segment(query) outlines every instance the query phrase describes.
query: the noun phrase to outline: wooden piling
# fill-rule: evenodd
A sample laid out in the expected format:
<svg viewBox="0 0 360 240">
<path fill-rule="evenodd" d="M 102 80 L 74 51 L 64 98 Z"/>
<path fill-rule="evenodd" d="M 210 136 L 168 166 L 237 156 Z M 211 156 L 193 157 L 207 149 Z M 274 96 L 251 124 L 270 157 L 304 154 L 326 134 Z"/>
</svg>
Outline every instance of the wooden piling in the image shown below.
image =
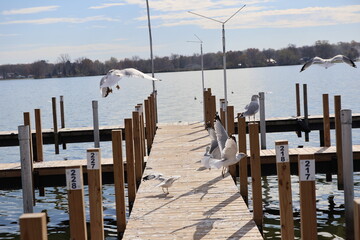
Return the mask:
<svg viewBox="0 0 360 240">
<path fill-rule="evenodd" d="M 266 128 L 265 111 L 265 93 L 263 92 L 259 92 L 259 97 L 260 111 L 260 127 L 261 145 L 261 149 L 266 149 Z"/>
<path fill-rule="evenodd" d="M 127 172 L 128 194 L 129 207 L 129 211 L 131 211 L 135 200 L 136 194 L 137 189 L 136 189 L 135 168 L 134 156 L 133 135 L 132 119 L 125 119 L 125 138 L 126 150 Z"/>
<path fill-rule="evenodd" d="M 31 162 L 35 161 L 34 160 L 34 154 L 35 154 L 37 153 L 33 151 L 33 146 L 31 124 L 30 113 L 28 112 L 24 112 L 23 114 L 24 120 L 24 124 L 25 126 L 29 126 L 29 140 L 30 150 L 30 154 Z"/>
<path fill-rule="evenodd" d="M 281 239 L 285 240 L 289 240 L 294 239 L 294 223 L 293 219 L 292 196 L 291 186 L 290 167 L 289 156 L 288 141 L 275 141 L 276 161 L 279 193 L 280 213 L 281 235 Z"/>
<path fill-rule="evenodd" d="M 112 130 L 112 149 L 113 153 L 114 175 L 115 198 L 116 208 L 116 217 L 118 237 L 121 238 L 125 230 L 126 226 L 126 216 L 125 193 L 124 169 L 123 159 L 122 144 L 122 130 Z"/>
<path fill-rule="evenodd" d="M 36 157 L 34 160 L 37 162 L 41 162 L 44 160 L 43 155 L 43 142 L 42 129 L 41 114 L 41 110 L 39 109 L 35 109 L 35 118 L 36 136 Z"/>
<path fill-rule="evenodd" d="M 66 168 L 66 179 L 68 194 L 69 221 L 70 231 L 70 239 L 83 240 L 87 239 L 86 219 L 85 212 L 84 196 L 83 185 L 83 175 L 81 166 L 78 167 Z"/>
<path fill-rule="evenodd" d="M 87 149 L 87 161 L 88 183 L 89 195 L 90 217 L 90 235 L 91 239 L 96 239 L 103 240 L 104 238 L 103 210 L 102 201 L 102 180 L 101 175 L 102 177 L 101 170 L 101 153 L 99 148 Z"/>
<path fill-rule="evenodd" d="M 226 112 L 228 116 L 227 117 L 227 125 L 228 127 L 227 132 L 229 136 L 231 136 L 235 133 L 234 116 L 234 106 L 227 106 L 227 110 Z M 232 165 L 230 166 L 229 167 L 229 172 L 231 175 L 236 185 L 236 165 Z"/>
<path fill-rule="evenodd" d="M 299 83 L 296 83 L 296 116 L 299 117 L 301 116 L 301 112 L 300 99 L 300 87 Z M 302 135 L 301 131 L 298 131 L 296 132 L 298 137 L 301 137 Z"/>
<path fill-rule="evenodd" d="M 154 110 L 154 98 L 152 94 L 148 97 L 150 109 L 150 116 L 151 122 L 150 120 L 151 128 L 151 135 L 152 143 L 155 135 L 156 129 L 155 113 Z"/>
<path fill-rule="evenodd" d="M 247 157 L 240 159 L 239 168 L 239 173 L 240 189 L 240 193 L 247 205 L 248 203 L 248 166 Z M 245 118 L 241 118 L 239 117 L 238 120 L 238 144 L 239 152 L 247 153 L 246 130 L 246 123 Z M 238 113 L 238 117 L 240 114 L 241 113 Z"/>
<path fill-rule="evenodd" d="M 324 94 L 322 95 L 323 105 L 323 122 L 324 140 L 324 147 L 329 147 L 331 146 L 330 133 L 330 126 L 329 107 L 329 98 L 328 94 Z"/>
<path fill-rule="evenodd" d="M 64 104 L 64 100 L 63 96 L 60 96 L 60 114 L 61 118 L 60 116 L 61 122 L 61 128 L 65 128 L 65 119 Z M 63 142 L 63 149 L 66 149 L 66 144 L 67 143 Z"/>
<path fill-rule="evenodd" d="M 263 215 L 262 197 L 261 178 L 261 170 L 260 157 L 259 134 L 259 128 L 258 123 L 248 123 L 249 130 L 250 150 L 250 163 L 251 167 L 252 187 L 253 209 L 253 218 L 256 224 L 262 233 Z"/>
<path fill-rule="evenodd" d="M 153 129 L 153 137 L 154 139 L 157 129 L 157 118 L 156 114 L 157 116 L 156 105 L 156 97 L 155 93 L 153 93 L 149 96 L 151 96 L 152 109 L 152 113 L 153 119 L 152 117 Z"/>
<path fill-rule="evenodd" d="M 151 150 L 152 142 L 151 132 L 152 132 L 151 128 L 152 128 L 151 124 L 150 109 L 150 104 L 148 99 L 145 99 L 144 102 L 145 110 L 146 128 L 145 130 L 146 134 L 147 152 L 148 156 Z"/>
<path fill-rule="evenodd" d="M 33 177 L 32 162 L 30 154 L 30 146 L 29 126 L 18 126 L 18 134 L 20 151 L 21 169 L 22 192 L 23 198 L 23 213 L 32 213 L 33 211 L 34 200 L 33 181 Z"/>
<path fill-rule="evenodd" d="M 133 132 L 134 156 L 135 168 L 135 172 L 136 186 L 139 187 L 142 177 L 142 172 L 143 166 L 142 168 L 143 159 L 141 146 L 140 129 L 140 116 L 139 112 L 135 111 L 133 113 L 132 111 L 133 127 Z"/>
<path fill-rule="evenodd" d="M 299 155 L 298 158 L 299 174 L 300 196 L 300 211 L 301 221 L 300 219 L 301 227 L 301 239 L 306 240 L 310 240 L 317 239 L 317 230 L 316 209 L 315 176 L 315 160 L 313 154 L 307 154 L 303 155 Z"/>
<path fill-rule="evenodd" d="M 19 220 L 20 222 L 20 239 L 25 240 L 46 240 L 48 239 L 47 232 L 47 226 L 46 213 L 26 213 L 21 215 Z"/>
<path fill-rule="evenodd" d="M 59 154 L 59 146 L 58 129 L 57 116 L 56 99 L 55 97 L 52 97 L 52 103 L 53 121 L 54 139 L 55 150 L 55 154 Z"/>
<path fill-rule="evenodd" d="M 141 143 L 143 156 L 146 156 L 146 152 L 145 131 L 144 111 L 143 104 L 138 104 L 136 109 L 140 114 L 140 123 L 141 139 Z M 143 165 L 144 167 L 144 163 L 143 161 Z"/>
<path fill-rule="evenodd" d="M 351 110 L 347 109 L 343 109 L 341 112 L 341 118 L 342 140 L 342 147 L 343 151 L 342 156 L 343 161 L 343 165 L 344 195 L 345 215 L 346 239 L 354 239 L 354 207 L 353 203 L 354 195 L 353 164 L 352 134 L 352 114 Z"/>
<path fill-rule="evenodd" d="M 214 124 L 214 120 L 216 115 L 216 97 L 212 95 L 210 96 L 209 107 L 210 121 L 212 125 L 212 128 Z"/>
<path fill-rule="evenodd" d="M 360 198 L 356 198 L 358 199 L 354 199 L 354 240 L 360 240 Z"/>
<path fill-rule="evenodd" d="M 307 90 L 307 84 L 303 84 L 303 93 L 304 109 L 304 122 L 307 127 L 308 127 L 309 123 L 308 118 L 308 107 Z M 305 132 L 305 142 L 308 142 L 309 140 L 309 133 L 307 132 Z"/>
<path fill-rule="evenodd" d="M 96 100 L 92 101 L 93 118 L 94 136 L 94 146 L 95 148 L 99 148 L 100 146 L 100 138 L 99 125 L 98 108 L 98 101 L 94 101 Z"/>
<path fill-rule="evenodd" d="M 204 90 L 204 103 L 205 117 L 205 121 L 204 123 L 206 128 L 206 124 L 209 123 L 211 124 L 213 122 L 210 120 L 209 103 L 209 99 L 211 95 L 211 94 L 208 90 Z"/>
<path fill-rule="evenodd" d="M 334 95 L 335 120 L 335 124 L 336 142 L 336 146 L 337 166 L 337 183 L 339 191 L 344 189 L 343 176 L 343 170 L 342 149 L 342 145 L 341 116 L 341 112 L 340 114 L 341 108 L 341 97 L 340 95 L 336 95 L 335 97 Z"/>
</svg>

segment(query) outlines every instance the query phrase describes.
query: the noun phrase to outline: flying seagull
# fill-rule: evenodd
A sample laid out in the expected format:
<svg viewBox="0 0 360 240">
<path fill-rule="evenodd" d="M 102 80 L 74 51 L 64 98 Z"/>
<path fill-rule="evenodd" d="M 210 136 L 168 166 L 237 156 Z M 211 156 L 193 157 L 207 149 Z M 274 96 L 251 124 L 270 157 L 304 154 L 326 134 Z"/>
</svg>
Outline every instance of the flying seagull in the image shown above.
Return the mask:
<svg viewBox="0 0 360 240">
<path fill-rule="evenodd" d="M 224 177 L 225 173 L 228 169 L 228 167 L 239 162 L 243 157 L 247 156 L 246 154 L 242 153 L 240 153 L 236 155 L 237 151 L 237 146 L 236 142 L 235 137 L 231 136 L 229 137 L 220 120 L 218 115 L 216 115 L 214 127 L 217 139 L 219 150 L 221 154 L 220 159 L 214 158 L 210 156 L 208 156 L 209 160 L 209 164 L 210 166 L 218 169 L 222 167 L 222 176 Z"/>
<path fill-rule="evenodd" d="M 148 75 L 145 74 L 140 71 L 133 68 L 126 68 L 121 70 L 115 69 L 110 70 L 105 76 L 101 78 L 100 85 L 100 91 L 102 95 L 102 97 L 107 97 L 109 93 L 113 92 L 111 87 L 115 85 L 117 89 L 121 89 L 118 83 L 123 77 L 136 77 L 157 81 L 160 79 L 153 78 Z"/>
<path fill-rule="evenodd" d="M 249 122 L 251 116 L 254 116 L 254 122 L 255 120 L 255 115 L 259 110 L 259 105 L 258 98 L 259 100 L 259 95 L 253 95 L 251 98 L 251 102 L 244 107 L 245 111 L 238 116 L 239 117 L 249 117 Z"/>
<path fill-rule="evenodd" d="M 326 68 L 333 66 L 336 63 L 344 62 L 351 66 L 355 68 L 357 67 L 353 61 L 349 58 L 343 55 L 337 55 L 332 58 L 328 59 L 323 59 L 317 56 L 311 59 L 304 64 L 300 71 L 301 72 L 308 68 L 309 67 L 313 64 L 319 64 L 319 66 L 322 66 Z"/>
<path fill-rule="evenodd" d="M 143 181 L 152 180 L 157 180 L 160 182 L 154 187 L 161 187 L 164 193 L 169 194 L 168 188 L 171 187 L 174 182 L 180 178 L 180 176 L 174 176 L 166 177 L 161 174 L 162 173 L 158 173 L 156 174 L 150 174 L 144 177 L 143 176 Z M 165 192 L 165 187 L 167 191 Z"/>
<path fill-rule="evenodd" d="M 201 162 L 205 168 L 211 169 L 210 162 L 209 162 L 211 158 L 218 159 L 222 158 L 221 157 L 221 153 L 220 152 L 216 134 L 215 131 L 216 130 L 209 125 L 205 128 L 208 132 L 210 139 L 211 139 L 210 146 L 207 147 L 203 158 L 202 158 Z"/>
</svg>

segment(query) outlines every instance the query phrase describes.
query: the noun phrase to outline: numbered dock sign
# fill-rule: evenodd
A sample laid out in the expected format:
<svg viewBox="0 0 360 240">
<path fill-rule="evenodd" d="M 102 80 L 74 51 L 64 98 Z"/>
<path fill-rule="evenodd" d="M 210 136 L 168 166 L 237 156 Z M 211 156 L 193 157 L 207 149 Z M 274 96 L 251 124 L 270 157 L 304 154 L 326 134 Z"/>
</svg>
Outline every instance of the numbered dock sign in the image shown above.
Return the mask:
<svg viewBox="0 0 360 240">
<path fill-rule="evenodd" d="M 87 154 L 87 169 L 100 169 L 100 165 L 99 152 L 88 151 Z"/>
<path fill-rule="evenodd" d="M 67 190 L 75 190 L 82 189 L 82 185 L 83 185 L 82 181 L 81 170 L 80 168 L 74 168 L 72 169 L 66 169 L 66 176 Z"/>
<path fill-rule="evenodd" d="M 306 160 L 299 160 L 300 167 L 299 170 L 299 177 L 300 181 L 315 181 L 315 160 L 313 159 L 308 159 Z"/>
<path fill-rule="evenodd" d="M 276 154 L 276 162 L 279 163 L 285 162 L 289 162 L 289 149 L 287 144 L 282 144 L 284 145 L 277 145 L 275 146 Z"/>
</svg>

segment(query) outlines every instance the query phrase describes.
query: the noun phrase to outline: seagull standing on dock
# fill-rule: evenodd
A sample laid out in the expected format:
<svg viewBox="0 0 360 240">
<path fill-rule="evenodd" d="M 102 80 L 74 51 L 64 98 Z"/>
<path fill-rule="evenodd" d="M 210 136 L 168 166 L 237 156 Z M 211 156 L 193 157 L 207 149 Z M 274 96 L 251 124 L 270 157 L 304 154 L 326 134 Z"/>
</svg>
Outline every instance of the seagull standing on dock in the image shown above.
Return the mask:
<svg viewBox="0 0 360 240">
<path fill-rule="evenodd" d="M 118 83 L 123 77 L 135 77 L 147 79 L 155 81 L 157 81 L 160 79 L 153 78 L 145 74 L 140 71 L 133 68 L 127 68 L 122 70 L 114 69 L 110 70 L 105 76 L 101 78 L 100 85 L 100 91 L 102 95 L 102 97 L 107 97 L 109 93 L 113 92 L 111 87 L 115 85 L 117 89 L 121 89 Z"/>
<path fill-rule="evenodd" d="M 255 115 L 259 110 L 259 103 L 258 98 L 259 100 L 259 95 L 253 95 L 251 98 L 251 102 L 244 107 L 245 111 L 238 116 L 236 117 L 249 117 L 249 122 L 251 116 L 254 116 L 254 122 L 255 120 Z"/>
<path fill-rule="evenodd" d="M 180 178 L 180 176 L 176 176 L 166 177 L 161 174 L 162 173 L 159 173 L 155 174 L 150 174 L 144 177 L 143 176 L 143 181 L 152 180 L 157 180 L 161 182 L 154 187 L 161 187 L 163 192 L 167 194 L 169 194 L 169 192 L 168 188 L 172 186 L 173 183 Z M 164 188 L 165 189 L 166 187 L 166 192 L 165 192 Z"/>
<path fill-rule="evenodd" d="M 246 154 L 242 153 L 240 153 L 236 155 L 237 151 L 237 146 L 236 142 L 235 137 L 231 136 L 229 137 L 227 133 L 222 124 L 218 115 L 216 115 L 214 127 L 217 139 L 219 150 L 221 154 L 220 159 L 214 158 L 209 155 L 208 158 L 209 164 L 210 166 L 218 169 L 222 167 L 222 176 L 224 177 L 225 174 L 228 169 L 228 167 L 239 162 L 242 158 L 247 156 Z"/>
<path fill-rule="evenodd" d="M 332 58 L 328 59 L 323 59 L 317 56 L 311 59 L 305 63 L 302 67 L 300 71 L 301 72 L 308 68 L 309 67 L 313 64 L 317 64 L 320 66 L 327 68 L 332 66 L 336 63 L 340 63 L 342 62 L 346 63 L 350 66 L 355 68 L 357 67 L 353 61 L 349 58 L 343 55 L 337 55 Z"/>
</svg>

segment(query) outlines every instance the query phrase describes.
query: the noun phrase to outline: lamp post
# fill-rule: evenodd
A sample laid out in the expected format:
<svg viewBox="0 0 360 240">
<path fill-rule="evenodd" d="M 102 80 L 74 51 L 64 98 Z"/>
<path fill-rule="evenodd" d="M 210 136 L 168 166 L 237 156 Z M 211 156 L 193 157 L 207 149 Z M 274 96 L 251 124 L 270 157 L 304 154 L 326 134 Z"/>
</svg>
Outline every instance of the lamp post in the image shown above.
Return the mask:
<svg viewBox="0 0 360 240">
<path fill-rule="evenodd" d="M 200 41 L 188 41 L 186 42 L 191 42 L 200 43 L 201 60 L 201 64 L 202 78 L 202 88 L 203 104 L 203 119 L 205 123 L 205 106 L 204 102 L 205 104 L 204 97 L 204 75 L 203 58 L 203 49 L 202 47 L 203 41 L 195 34 L 194 33 L 195 37 Z"/>
<path fill-rule="evenodd" d="M 150 20 L 150 16 L 149 5 L 148 0 L 146 0 L 147 9 L 148 25 L 149 34 L 150 46 L 150 51 L 151 65 L 152 75 L 153 79 L 155 76 L 154 75 L 154 64 L 153 55 L 152 40 L 151 25 Z M 155 82 L 154 80 L 152 81 L 153 83 L 153 94 L 155 91 Z"/>
<path fill-rule="evenodd" d="M 225 24 L 241 10 L 247 5 L 244 5 L 239 9 L 225 21 L 223 21 L 223 22 L 216 19 L 212 18 L 190 11 L 189 12 L 189 13 L 208 19 L 222 24 L 222 35 L 223 53 L 223 62 L 224 80 L 224 87 L 225 109 L 224 108 L 225 114 L 225 129 L 228 130 L 227 117 L 228 119 L 227 112 L 227 103 L 228 105 L 227 96 L 227 88 L 226 69 L 226 59 L 225 40 Z"/>
</svg>

